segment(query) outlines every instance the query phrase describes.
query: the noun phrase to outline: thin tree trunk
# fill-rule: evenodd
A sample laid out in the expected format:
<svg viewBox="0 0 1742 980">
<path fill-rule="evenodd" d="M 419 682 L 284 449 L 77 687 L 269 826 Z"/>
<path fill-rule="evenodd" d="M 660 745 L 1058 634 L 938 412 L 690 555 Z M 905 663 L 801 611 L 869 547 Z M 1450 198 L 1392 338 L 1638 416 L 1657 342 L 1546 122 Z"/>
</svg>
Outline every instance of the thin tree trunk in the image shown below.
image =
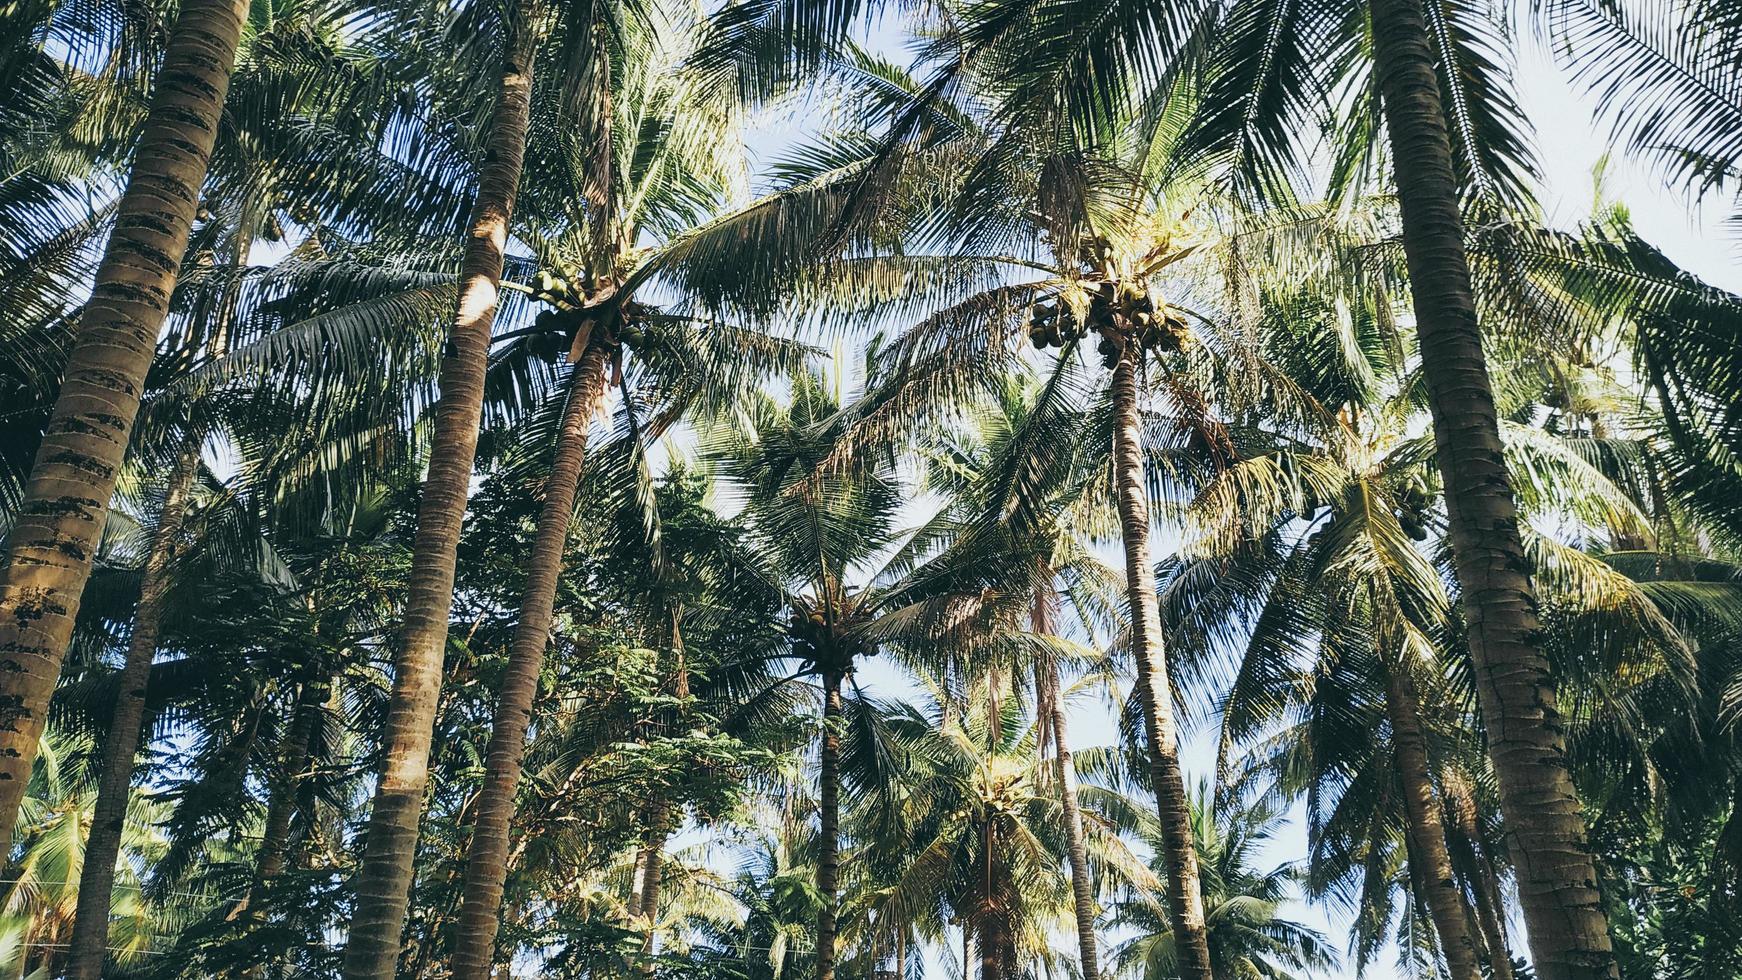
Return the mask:
<svg viewBox="0 0 1742 980">
<path fill-rule="evenodd" d="M 525 152 L 536 45 L 535 2 L 518 0 L 488 136 L 489 152 L 481 174 L 461 269 L 459 299 L 442 368 L 428 472 L 422 491 L 404 627 L 395 659 L 394 678 L 383 740 L 383 762 L 357 880 L 357 901 L 343 968 L 344 980 L 390 980 L 394 976 L 408 904 L 444 662 L 459 536 L 466 508 L 482 410 L 483 387 L 506 244 Z"/>
<path fill-rule="evenodd" d="M 508 663 L 502 679 L 467 858 L 463 900 L 452 963 L 454 980 L 489 980 L 508 864 L 509 840 L 529 723 L 549 640 L 555 599 L 587 445 L 588 425 L 603 392 L 607 344 L 592 343 L 573 370 L 551 470 L 544 486 L 544 497 Z"/>
<path fill-rule="evenodd" d="M 1475 898 L 1475 908 L 1492 980 L 1514 980 L 1515 974 L 1505 927 L 1498 910 L 1503 907 L 1492 864 L 1484 853 L 1475 800 L 1468 784 L 1459 774 L 1446 781 L 1446 808 L 1462 840 L 1459 856 L 1466 863 L 1468 883 Z"/>
<path fill-rule="evenodd" d="M 1430 762 L 1420 720 L 1420 708 L 1408 678 L 1400 669 L 1387 670 L 1387 714 L 1392 728 L 1394 756 L 1403 791 L 1413 858 L 1420 862 L 1419 879 L 1451 980 L 1481 980 L 1475 943 L 1470 931 L 1470 917 L 1455 878 L 1441 815 L 1441 808 L 1433 788 Z"/>
<path fill-rule="evenodd" d="M 1514 980 L 1515 974 L 1504 926 L 1500 918 L 1491 888 L 1491 880 L 1477 881 L 1475 890 L 1477 919 L 1483 938 L 1492 980 Z M 1482 878 L 1487 879 L 1486 868 L 1477 871 Z"/>
<path fill-rule="evenodd" d="M 1043 718 L 1050 726 L 1055 753 L 1055 768 L 1065 825 L 1080 961 L 1084 980 L 1095 980 L 1099 977 L 1097 944 L 1095 936 L 1095 906 L 1092 881 L 1088 867 L 1074 765 L 1069 746 L 1067 724 L 1060 690 L 1061 686 L 1056 659 L 1047 653 L 1037 664 Z M 1041 602 L 1037 601 L 1033 618 L 1036 631 L 1050 636 L 1050 617 Z"/>
<path fill-rule="evenodd" d="M 330 675 L 310 677 L 302 684 L 292 710 L 291 726 L 279 755 L 279 772 L 269 789 L 267 811 L 256 861 L 254 879 L 245 898 L 230 914 L 230 919 L 246 913 L 253 928 L 265 923 L 268 911 L 267 892 L 288 865 L 290 829 L 293 817 L 300 805 L 301 788 L 313 761 L 313 739 L 323 706 L 329 698 L 332 687 Z M 263 978 L 275 953 L 269 950 L 267 955 L 241 975 L 250 980 Z"/>
<path fill-rule="evenodd" d="M 980 905 L 976 915 L 975 930 L 980 966 L 980 980 L 1000 980 L 1002 959 L 1000 955 L 1001 945 L 996 910 L 993 898 L 994 884 L 992 827 L 983 820 L 979 828 L 981 877 L 980 888 Z"/>
<path fill-rule="evenodd" d="M 1459 195 L 1432 51 L 1419 0 L 1370 0 L 1374 55 L 1402 212 L 1403 240 L 1412 287 L 1421 358 L 1448 512 L 1455 569 L 1462 591 L 1480 702 L 1512 847 L 1533 961 L 1542 980 L 1618 977 L 1582 816 L 1565 757 L 1565 740 L 1548 663 L 1538 644 L 1537 604 L 1523 551 L 1475 309 L 1459 208 Z"/>
<path fill-rule="evenodd" d="M 979 933 L 977 950 L 980 961 L 980 980 L 1002 980 L 1003 948 L 1001 933 L 991 914 L 985 913 Z"/>
<path fill-rule="evenodd" d="M 631 920 L 638 916 L 643 904 L 642 893 L 645 882 L 645 869 L 650 854 L 645 842 L 637 851 L 631 873 L 630 888 L 626 909 Z"/>
<path fill-rule="evenodd" d="M 292 819 L 300 805 L 300 791 L 312 765 L 314 733 L 332 688 L 331 676 L 319 676 L 304 683 L 297 699 L 291 730 L 280 754 L 281 774 L 269 791 L 267 816 L 264 824 L 261 847 L 256 859 L 255 880 L 248 900 L 250 909 L 257 915 L 263 913 L 263 892 L 288 866 L 289 836 Z"/>
<path fill-rule="evenodd" d="M 1162 646 L 1159 601 L 1150 550 L 1150 518 L 1144 480 L 1137 384 L 1139 349 L 1136 343 L 1125 344 L 1112 378 L 1114 421 L 1114 473 L 1125 553 L 1132 651 L 1137 665 L 1137 691 L 1148 737 L 1148 754 L 1163 843 L 1162 856 L 1167 875 L 1168 910 L 1175 934 L 1181 980 L 1212 980 L 1196 853 L 1173 720 L 1169 684 Z"/>
<path fill-rule="evenodd" d="M 838 669 L 832 667 L 824 669 L 825 699 L 819 761 L 820 809 L 820 837 L 817 876 L 817 885 L 824 903 L 818 914 L 816 965 L 816 980 L 834 980 L 836 964 L 836 909 L 838 888 L 839 806 L 839 759 L 844 709 L 842 698 L 842 674 Z"/>
<path fill-rule="evenodd" d="M 74 926 L 69 940 L 67 980 L 98 980 L 106 960 L 113 887 L 145 709 L 145 696 L 161 626 L 177 544 L 200 463 L 199 442 L 191 437 L 176 460 L 144 565 L 141 588 L 109 730 L 103 744 L 98 789 L 80 877 Z"/>
<path fill-rule="evenodd" d="M 647 836 L 646 847 L 647 857 L 641 894 L 641 904 L 637 914 L 644 924 L 643 959 L 642 974 L 652 977 L 655 971 L 652 957 L 656 950 L 656 930 L 665 856 L 664 849 L 670 833 L 672 818 L 670 809 L 662 806 Z"/>
<path fill-rule="evenodd" d="M 198 475 L 203 437 L 197 428 L 186 433 L 170 475 L 158 523 L 149 546 L 129 645 L 124 657 L 111 724 L 102 747 L 100 776 L 80 879 L 73 934 L 70 939 L 66 980 L 96 980 L 101 974 L 106 957 L 115 872 L 131 790 L 131 782 L 142 733 L 147 690 L 161 626 L 177 541 L 184 524 L 186 508 Z M 235 231 L 231 280 L 205 346 L 207 356 L 216 360 L 226 352 L 229 332 L 239 306 L 240 275 L 247 265 L 251 232 L 247 224 Z"/>
<path fill-rule="evenodd" d="M 0 841 L 9 841 L 36 754 L 49 700 L 56 684 L 138 410 L 144 384 L 194 220 L 248 4 L 239 0 L 188 0 L 182 6 L 153 89 L 151 109 L 139 139 L 128 184 L 118 204 L 115 229 L 107 245 L 67 368 L 0 562 Z"/>
</svg>

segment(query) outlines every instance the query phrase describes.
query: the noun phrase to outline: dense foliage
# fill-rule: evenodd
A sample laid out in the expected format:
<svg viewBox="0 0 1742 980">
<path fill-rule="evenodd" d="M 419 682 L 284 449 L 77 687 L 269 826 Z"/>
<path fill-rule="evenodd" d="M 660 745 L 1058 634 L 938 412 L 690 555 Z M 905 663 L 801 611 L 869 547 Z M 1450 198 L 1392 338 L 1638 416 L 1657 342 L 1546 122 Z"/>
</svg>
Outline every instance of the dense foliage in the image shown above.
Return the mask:
<svg viewBox="0 0 1742 980">
<path fill-rule="evenodd" d="M 948 0 L 878 5 L 849 0 L 400 0 L 182 0 L 178 3 L 32 0 L 0 7 L 0 829 L 0 973 L 23 978 L 448 978 L 1297 980 L 1348 975 L 1645 980 L 1742 976 L 1742 297 L 1684 271 L 1607 198 L 1575 228 L 1544 223 L 1539 163 L 1513 71 L 1518 31 L 1538 31 L 1607 118 L 1617 157 L 1646 159 L 1691 200 L 1732 194 L 1742 166 L 1742 16 L 1708 0 L 1439 5 L 1412 0 Z"/>
</svg>

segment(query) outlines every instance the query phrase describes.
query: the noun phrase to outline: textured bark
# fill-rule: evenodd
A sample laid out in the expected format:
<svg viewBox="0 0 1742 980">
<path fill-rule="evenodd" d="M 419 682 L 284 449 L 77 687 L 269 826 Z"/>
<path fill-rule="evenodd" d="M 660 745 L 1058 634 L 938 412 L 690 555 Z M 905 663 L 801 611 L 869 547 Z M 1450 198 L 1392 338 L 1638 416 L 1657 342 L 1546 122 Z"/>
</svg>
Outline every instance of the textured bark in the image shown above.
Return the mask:
<svg viewBox="0 0 1742 980">
<path fill-rule="evenodd" d="M 407 909 L 448 634 L 458 540 L 466 508 L 480 422 L 485 374 L 506 244 L 525 152 L 535 51 L 534 4 L 521 0 L 516 9 L 514 36 L 505 58 L 497 103 L 489 123 L 488 156 L 482 170 L 461 269 L 459 299 L 442 368 L 428 471 L 421 498 L 404 626 L 395 656 L 394 678 L 383 740 L 384 757 L 357 879 L 357 902 L 343 968 L 345 980 L 390 980 L 394 976 Z"/>
<path fill-rule="evenodd" d="M 241 0 L 190 0 L 183 4 L 153 89 L 151 108 L 139 140 L 132 169 L 62 383 L 0 561 L 0 839 L 9 841 L 59 673 L 138 409 L 144 383 L 191 230 L 225 98 L 247 4 Z"/>
<path fill-rule="evenodd" d="M 645 846 L 647 858 L 644 868 L 644 879 L 641 891 L 641 903 L 637 914 L 644 924 L 643 954 L 645 958 L 641 970 L 645 976 L 654 976 L 655 969 L 652 957 L 657 948 L 656 933 L 666 845 L 672 822 L 672 814 L 669 808 L 661 807 L 654 823 L 649 829 Z"/>
<path fill-rule="evenodd" d="M 1565 757 L 1565 738 L 1547 661 L 1540 648 L 1536 600 L 1523 551 L 1477 320 L 1459 210 L 1459 196 L 1433 57 L 1419 0 L 1369 0 L 1375 58 L 1402 212 L 1404 246 L 1413 295 L 1423 372 L 1446 496 L 1455 571 L 1461 585 L 1480 702 L 1514 858 L 1533 962 L 1542 980 L 1618 977 L 1584 825 Z"/>
<path fill-rule="evenodd" d="M 1171 706 L 1169 683 L 1162 645 L 1159 602 L 1150 550 L 1150 518 L 1144 481 L 1137 385 L 1139 352 L 1135 344 L 1126 344 L 1113 373 L 1114 443 L 1114 474 L 1124 547 L 1132 648 L 1137 667 L 1137 690 L 1148 739 L 1148 757 L 1160 824 L 1170 920 L 1175 934 L 1181 980 L 1213 980 L 1194 841 Z"/>
<path fill-rule="evenodd" d="M 107 952 L 113 886 L 145 710 L 146 690 L 157 645 L 178 540 L 200 461 L 198 440 L 183 447 L 170 476 L 159 519 L 152 536 L 142 574 L 141 590 L 122 670 L 110 727 L 104 741 L 92 823 L 87 839 L 65 976 L 70 980 L 97 980 L 102 974 Z"/>
<path fill-rule="evenodd" d="M 1092 880 L 1088 866 L 1074 764 L 1069 747 L 1068 730 L 1062 700 L 1056 661 L 1050 655 L 1037 665 L 1043 717 L 1050 727 L 1055 752 L 1054 763 L 1064 821 L 1073 895 L 1073 905 L 1082 974 L 1085 980 L 1095 980 L 1099 977 L 1098 948 L 1095 933 L 1095 905 Z M 1045 622 L 1037 606 L 1036 625 L 1041 626 Z"/>
<path fill-rule="evenodd" d="M 559 427 L 553 464 L 544 487 L 544 497 L 509 658 L 500 687 L 465 870 L 464 893 L 451 970 L 456 980 L 488 980 L 493 962 L 510 845 L 509 834 L 515 808 L 528 727 L 549 640 L 555 602 L 579 479 L 584 465 L 589 422 L 602 395 L 608 353 L 603 344 L 590 345 L 571 375 L 567 404 Z"/>
<path fill-rule="evenodd" d="M 631 872 L 629 896 L 626 905 L 626 910 L 631 919 L 638 915 L 643 904 L 642 892 L 645 882 L 645 870 L 649 855 L 648 848 L 644 845 L 637 850 Z"/>
<path fill-rule="evenodd" d="M 1481 980 L 1476 947 L 1470 929 L 1470 916 L 1455 877 L 1447 845 L 1440 804 L 1434 792 L 1428 751 L 1420 722 L 1420 707 L 1408 677 L 1400 670 L 1388 670 L 1386 708 L 1392 730 L 1394 757 L 1404 796 L 1412 858 L 1419 862 L 1419 879 L 1451 980 Z"/>
<path fill-rule="evenodd" d="M 819 756 L 819 797 L 820 835 L 817 876 L 817 885 L 824 902 L 818 915 L 816 963 L 816 980 L 834 980 L 836 964 L 836 909 L 838 888 L 839 804 L 839 756 L 841 748 L 841 727 L 843 723 L 842 676 L 837 669 L 829 668 L 824 671 L 825 696 L 823 726 Z"/>
</svg>

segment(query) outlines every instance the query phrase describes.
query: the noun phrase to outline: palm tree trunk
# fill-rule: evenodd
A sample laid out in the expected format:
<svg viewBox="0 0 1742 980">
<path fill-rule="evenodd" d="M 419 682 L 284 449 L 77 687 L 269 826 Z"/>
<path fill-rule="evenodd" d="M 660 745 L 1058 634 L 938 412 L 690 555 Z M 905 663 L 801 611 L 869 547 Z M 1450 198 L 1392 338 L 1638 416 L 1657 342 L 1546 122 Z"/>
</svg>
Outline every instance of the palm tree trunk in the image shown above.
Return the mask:
<svg viewBox="0 0 1742 980">
<path fill-rule="evenodd" d="M 170 570 L 201 460 L 202 433 L 197 428 L 186 433 L 167 485 L 158 524 L 148 549 L 129 645 L 125 653 L 111 725 L 102 746 L 101 769 L 81 874 L 73 933 L 69 941 L 67 980 L 97 980 L 105 962 L 114 878 L 144 717 L 146 696 L 170 580 Z M 247 266 L 252 225 L 235 229 L 231 282 L 225 288 L 220 312 L 214 319 L 205 350 L 209 358 L 221 358 L 227 349 L 229 331 L 238 311 L 241 273 Z"/>
<path fill-rule="evenodd" d="M 650 977 L 655 973 L 652 957 L 656 950 L 656 929 L 665 855 L 664 851 L 672 823 L 671 808 L 661 806 L 653 824 L 648 831 L 645 847 L 647 858 L 644 868 L 644 878 L 641 890 L 641 903 L 637 914 L 644 924 L 645 930 L 643 945 L 644 962 L 642 968 L 643 974 Z"/>
<path fill-rule="evenodd" d="M 107 953 L 111 898 L 145 708 L 146 689 L 158 640 L 175 552 L 200 461 L 198 441 L 183 446 L 172 473 L 144 566 L 141 587 L 110 726 L 102 747 L 101 767 L 92 823 L 87 840 L 66 972 L 67 980 L 96 980 L 102 973 Z"/>
<path fill-rule="evenodd" d="M 262 895 L 265 888 L 284 871 L 288 864 L 290 827 L 293 816 L 299 808 L 302 783 L 307 779 L 313 760 L 314 733 L 320 721 L 323 707 L 330 697 L 332 682 L 330 676 L 318 676 L 305 682 L 298 694 L 290 731 L 279 755 L 280 776 L 270 789 L 260 851 L 256 857 L 255 878 L 249 898 L 249 906 L 257 914 L 263 911 Z"/>
<path fill-rule="evenodd" d="M 1055 768 L 1065 825 L 1080 961 L 1084 980 L 1098 980 L 1098 950 L 1095 935 L 1095 907 L 1092 882 L 1087 862 L 1075 769 L 1068 742 L 1068 731 L 1062 702 L 1056 659 L 1046 655 L 1044 665 L 1036 664 L 1043 673 L 1040 683 L 1042 710 L 1050 725 L 1055 752 Z"/>
<path fill-rule="evenodd" d="M 1519 878 L 1519 892 L 1534 962 L 1542 980 L 1618 977 L 1583 820 L 1565 757 L 1565 740 L 1547 660 L 1538 645 L 1537 605 L 1522 544 L 1477 322 L 1459 208 L 1459 195 L 1430 43 L 1419 0 L 1370 0 L 1373 42 L 1385 119 L 1391 140 L 1423 370 L 1446 497 L 1455 570 L 1462 589 L 1480 702 Z"/>
<path fill-rule="evenodd" d="M 1420 721 L 1420 711 L 1411 682 L 1401 669 L 1388 669 L 1386 711 L 1392 728 L 1395 761 L 1403 791 L 1413 857 L 1421 863 L 1419 878 L 1451 980 L 1481 980 L 1476 949 L 1470 930 L 1470 918 L 1454 874 L 1441 815 L 1441 808 L 1433 789 L 1429 757 Z"/>
<path fill-rule="evenodd" d="M 1484 852 L 1475 799 L 1467 781 L 1454 771 L 1452 777 L 1443 781 L 1446 791 L 1446 809 L 1461 841 L 1456 857 L 1462 859 L 1466 868 L 1466 879 L 1475 898 L 1475 911 L 1492 980 L 1514 980 L 1514 971 L 1505 926 L 1498 911 L 1503 906 L 1492 863 Z"/>
<path fill-rule="evenodd" d="M 1139 345 L 1127 342 L 1115 368 L 1112 381 L 1114 420 L 1114 474 L 1125 554 L 1132 651 L 1137 665 L 1137 691 L 1148 737 L 1148 754 L 1163 843 L 1162 856 L 1167 874 L 1168 909 L 1177 942 L 1181 980 L 1212 980 L 1196 853 L 1171 710 L 1170 689 L 1162 646 L 1159 602 L 1150 550 L 1150 519 L 1144 480 L 1137 387 Z"/>
<path fill-rule="evenodd" d="M 194 220 L 248 4 L 242 0 L 187 0 L 182 7 L 154 85 L 151 108 L 135 151 L 133 166 L 66 371 L 0 562 L 0 841 L 9 841 L 59 674 L 138 410 L 144 383 Z"/>
<path fill-rule="evenodd" d="M 536 46 L 534 0 L 519 0 L 488 136 L 489 152 L 481 176 L 461 270 L 459 298 L 441 374 L 428 473 L 421 496 L 404 629 L 397 653 L 383 744 L 384 757 L 357 881 L 357 898 L 343 970 L 344 980 L 390 980 L 394 975 L 408 903 L 444 662 L 459 535 L 466 508 L 481 416 L 484 381 L 506 244 L 524 158 Z"/>
<path fill-rule="evenodd" d="M 589 345 L 571 376 L 568 397 L 558 435 L 553 465 L 545 483 L 543 503 L 507 666 L 501 684 L 467 858 L 463 899 L 452 964 L 454 980 L 488 980 L 494 958 L 509 848 L 509 832 L 514 812 L 528 727 L 554 614 L 554 604 L 587 445 L 588 425 L 603 392 L 608 351 L 602 342 Z"/>
<path fill-rule="evenodd" d="M 816 965 L 816 980 L 834 980 L 836 964 L 836 909 L 838 888 L 839 806 L 839 760 L 844 709 L 842 699 L 842 673 L 830 666 L 824 670 L 825 699 L 819 761 L 819 786 L 820 834 L 817 876 L 817 885 L 824 904 L 818 914 Z"/>
<path fill-rule="evenodd" d="M 1002 980 L 1003 968 L 1003 944 L 999 928 L 990 913 L 984 913 L 979 932 L 977 950 L 980 961 L 980 980 Z"/>
<path fill-rule="evenodd" d="M 268 910 L 267 894 L 272 884 L 288 866 L 290 829 L 293 817 L 299 808 L 302 785 L 312 764 L 314 732 L 319 723 L 322 708 L 330 697 L 332 679 L 317 666 L 317 674 L 304 681 L 292 709 L 291 726 L 279 753 L 279 773 L 271 784 L 253 881 L 246 896 L 229 917 L 233 918 L 246 913 L 253 929 L 265 923 Z M 271 960 L 268 955 L 241 975 L 249 980 L 265 977 Z"/>
</svg>

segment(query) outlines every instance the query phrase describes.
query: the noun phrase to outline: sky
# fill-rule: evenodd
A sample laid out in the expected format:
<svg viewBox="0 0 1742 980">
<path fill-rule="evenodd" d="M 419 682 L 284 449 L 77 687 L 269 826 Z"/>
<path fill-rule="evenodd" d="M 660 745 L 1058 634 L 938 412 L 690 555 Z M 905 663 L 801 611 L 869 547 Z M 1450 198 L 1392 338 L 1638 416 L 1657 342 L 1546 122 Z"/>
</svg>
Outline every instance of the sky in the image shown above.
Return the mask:
<svg viewBox="0 0 1742 980">
<path fill-rule="evenodd" d="M 1595 99 L 1576 90 L 1558 67 L 1540 34 L 1528 25 L 1519 31 L 1515 68 L 1516 93 L 1533 128 L 1542 178 L 1537 195 L 1545 223 L 1569 231 L 1590 216 L 1596 196 L 1596 172 L 1602 163 L 1604 198 L 1627 205 L 1636 231 L 1685 268 L 1711 284 L 1742 293 L 1742 249 L 1741 228 L 1726 226 L 1730 202 L 1721 193 L 1702 203 L 1673 188 L 1650 163 L 1610 149 L 1614 141 L 1607 120 L 1598 120 Z M 748 143 L 759 164 L 771 162 L 815 121 L 813 112 L 789 113 L 764 119 Z M 1116 735 L 1111 705 L 1083 699 L 1072 707 L 1071 736 L 1078 747 L 1113 743 Z M 872 660 L 859 669 L 858 682 L 881 697 L 900 698 L 918 695 L 912 683 L 891 666 Z M 1300 905 L 1291 914 L 1325 932 L 1337 948 L 1347 946 L 1349 915 Z M 1214 772 L 1214 739 L 1202 732 L 1190 736 L 1183 750 L 1189 781 Z M 1271 862 L 1299 859 L 1306 851 L 1306 833 L 1297 814 L 1285 832 L 1276 837 L 1265 856 Z M 884 23 L 868 36 L 869 47 L 899 58 L 900 36 L 895 23 Z M 1404 980 L 1389 950 L 1363 975 L 1371 980 Z M 947 976 L 936 954 L 928 958 L 928 979 Z M 1524 932 L 1515 915 L 1511 934 L 1517 940 Z M 1073 936 L 1060 935 L 1061 950 L 1069 951 Z M 1336 980 L 1355 977 L 1353 968 L 1347 965 Z M 1518 21 L 1530 25 L 1527 12 Z"/>
</svg>

